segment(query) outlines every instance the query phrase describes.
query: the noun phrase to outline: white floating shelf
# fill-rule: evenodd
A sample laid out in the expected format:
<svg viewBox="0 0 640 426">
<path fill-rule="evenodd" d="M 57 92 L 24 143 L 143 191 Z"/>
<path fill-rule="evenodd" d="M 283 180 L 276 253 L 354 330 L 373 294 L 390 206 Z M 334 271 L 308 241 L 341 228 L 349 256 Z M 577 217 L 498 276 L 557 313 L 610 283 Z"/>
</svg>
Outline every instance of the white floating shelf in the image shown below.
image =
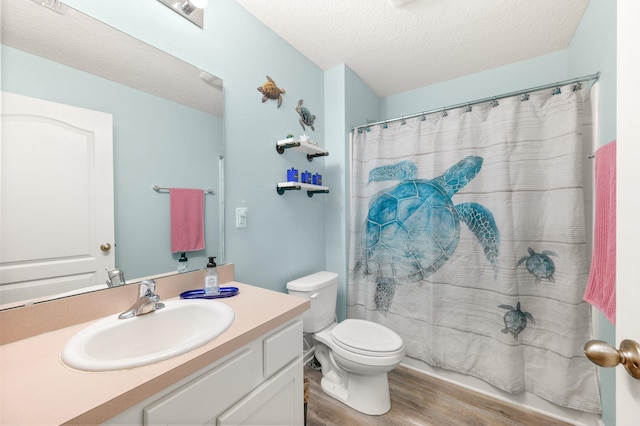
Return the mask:
<svg viewBox="0 0 640 426">
<path fill-rule="evenodd" d="M 300 190 L 307 191 L 307 196 L 312 197 L 314 193 L 329 193 L 329 188 L 325 186 L 309 184 L 297 182 L 278 182 L 277 185 L 277 190 L 278 194 L 283 195 L 285 191 L 292 190 Z"/>
<path fill-rule="evenodd" d="M 327 156 L 330 154 L 328 152 L 318 147 L 318 146 L 307 141 L 294 140 L 294 138 L 289 138 L 277 141 L 276 145 L 276 149 L 278 153 L 283 154 L 285 149 L 291 149 L 302 152 L 307 155 L 308 161 L 312 161 L 312 159 L 316 157 Z"/>
</svg>

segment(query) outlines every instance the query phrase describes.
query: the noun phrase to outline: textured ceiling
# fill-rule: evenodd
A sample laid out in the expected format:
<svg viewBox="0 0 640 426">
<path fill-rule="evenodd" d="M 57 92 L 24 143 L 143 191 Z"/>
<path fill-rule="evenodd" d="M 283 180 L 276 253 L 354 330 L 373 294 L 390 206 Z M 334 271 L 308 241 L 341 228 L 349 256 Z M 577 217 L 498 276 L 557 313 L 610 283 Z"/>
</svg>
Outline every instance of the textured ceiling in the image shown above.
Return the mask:
<svg viewBox="0 0 640 426">
<path fill-rule="evenodd" d="M 588 4 L 587 0 L 310 0 L 235 0 L 242 6 L 322 69 L 327 70 L 344 63 L 352 70 L 379 96 L 387 96 L 553 52 L 568 46 Z"/>
</svg>

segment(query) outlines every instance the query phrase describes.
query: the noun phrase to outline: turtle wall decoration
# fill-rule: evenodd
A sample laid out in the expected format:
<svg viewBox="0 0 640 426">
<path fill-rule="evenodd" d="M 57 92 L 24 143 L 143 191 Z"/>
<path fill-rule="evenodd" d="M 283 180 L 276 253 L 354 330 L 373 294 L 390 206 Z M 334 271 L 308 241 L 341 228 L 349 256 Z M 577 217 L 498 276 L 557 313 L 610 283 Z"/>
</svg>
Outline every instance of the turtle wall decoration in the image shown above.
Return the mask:
<svg viewBox="0 0 640 426">
<path fill-rule="evenodd" d="M 500 331 L 503 333 L 508 333 L 513 334 L 514 340 L 518 340 L 518 335 L 527 327 L 527 320 L 531 321 L 535 326 L 535 321 L 531 313 L 522 311 L 520 302 L 518 300 L 516 308 L 510 305 L 500 305 L 497 307 L 509 310 L 504 315 L 503 320 L 506 327 Z"/>
<path fill-rule="evenodd" d="M 314 130 L 314 123 L 316 116 L 312 114 L 307 108 L 303 106 L 303 99 L 300 99 L 295 109 L 300 116 L 299 121 L 300 125 L 302 126 L 303 130 L 306 130 L 305 125 L 309 126 L 313 132 Z"/>
<path fill-rule="evenodd" d="M 435 179 L 418 179 L 416 165 L 410 161 L 403 161 L 396 164 L 374 168 L 370 171 L 369 182 L 378 181 L 401 180 L 397 186 L 381 191 L 371 199 L 366 220 L 363 244 L 365 248 L 363 269 L 366 275 L 376 275 L 377 286 L 374 298 L 377 310 L 384 313 L 388 312 L 398 282 L 424 280 L 444 265 L 454 254 L 460 238 L 460 222 L 464 222 L 482 245 L 485 256 L 493 268 L 495 277 L 498 271 L 500 248 L 500 234 L 492 213 L 482 205 L 471 202 L 454 205 L 452 197 L 479 173 L 483 162 L 482 157 L 469 156 L 461 160 Z"/>
<path fill-rule="evenodd" d="M 519 259 L 517 263 L 516 268 L 524 262 L 527 270 L 535 277 L 535 283 L 540 283 L 543 278 L 555 284 L 554 272 L 555 274 L 555 265 L 553 261 L 549 256 L 558 256 L 554 251 L 544 250 L 540 253 L 536 253 L 533 249 L 528 247 L 529 256 L 525 256 Z"/>
<path fill-rule="evenodd" d="M 269 99 L 277 100 L 277 107 L 280 108 L 283 99 L 281 95 L 287 92 L 283 89 L 278 87 L 271 77 L 267 75 L 266 77 L 268 81 L 261 86 L 256 89 L 263 94 L 262 103 L 266 102 Z"/>
</svg>

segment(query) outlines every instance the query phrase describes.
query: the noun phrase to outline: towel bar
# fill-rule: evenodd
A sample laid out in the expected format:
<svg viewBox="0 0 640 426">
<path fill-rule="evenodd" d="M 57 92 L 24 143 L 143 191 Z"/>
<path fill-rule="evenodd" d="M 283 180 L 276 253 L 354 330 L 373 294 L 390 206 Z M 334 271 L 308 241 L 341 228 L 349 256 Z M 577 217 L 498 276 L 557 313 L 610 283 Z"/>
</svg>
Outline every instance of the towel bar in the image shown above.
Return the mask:
<svg viewBox="0 0 640 426">
<path fill-rule="evenodd" d="M 165 191 L 165 192 L 170 190 L 170 188 L 160 187 L 158 185 L 154 185 L 153 187 L 152 185 L 152 189 L 157 192 Z M 215 191 L 212 189 L 204 189 L 203 191 L 207 194 L 211 194 L 215 195 Z"/>
</svg>

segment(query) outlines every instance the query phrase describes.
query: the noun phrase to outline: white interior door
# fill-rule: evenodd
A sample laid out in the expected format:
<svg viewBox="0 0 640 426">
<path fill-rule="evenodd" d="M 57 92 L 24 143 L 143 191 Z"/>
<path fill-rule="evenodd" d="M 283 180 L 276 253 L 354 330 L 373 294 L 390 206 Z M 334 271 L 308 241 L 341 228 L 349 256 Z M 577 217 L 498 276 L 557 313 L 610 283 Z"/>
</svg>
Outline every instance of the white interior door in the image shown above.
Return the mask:
<svg viewBox="0 0 640 426">
<path fill-rule="evenodd" d="M 2 117 L 0 163 L 0 304 L 46 296 L 106 282 L 105 267 L 114 267 L 113 155 L 112 150 L 112 116 L 108 114 L 9 93 L 2 92 L 1 113 Z"/>
<path fill-rule="evenodd" d="M 617 300 L 616 323 L 616 344 L 619 345 L 621 340 L 630 338 L 640 343 L 640 321 L 638 303 L 640 299 L 640 275 L 638 271 L 638 263 L 640 259 L 640 193 L 638 189 L 640 178 L 640 118 L 639 114 L 640 90 L 637 77 L 640 73 L 640 56 L 637 49 L 640 44 L 640 28 L 637 23 L 637 19 L 640 15 L 640 3 L 636 0 L 618 0 L 617 5 L 618 22 L 617 37 L 618 50 L 617 79 L 617 233 Z M 640 380 L 636 380 L 629 376 L 623 367 L 618 366 L 616 373 L 616 422 L 618 426 L 637 425 L 640 406 Z"/>
</svg>

